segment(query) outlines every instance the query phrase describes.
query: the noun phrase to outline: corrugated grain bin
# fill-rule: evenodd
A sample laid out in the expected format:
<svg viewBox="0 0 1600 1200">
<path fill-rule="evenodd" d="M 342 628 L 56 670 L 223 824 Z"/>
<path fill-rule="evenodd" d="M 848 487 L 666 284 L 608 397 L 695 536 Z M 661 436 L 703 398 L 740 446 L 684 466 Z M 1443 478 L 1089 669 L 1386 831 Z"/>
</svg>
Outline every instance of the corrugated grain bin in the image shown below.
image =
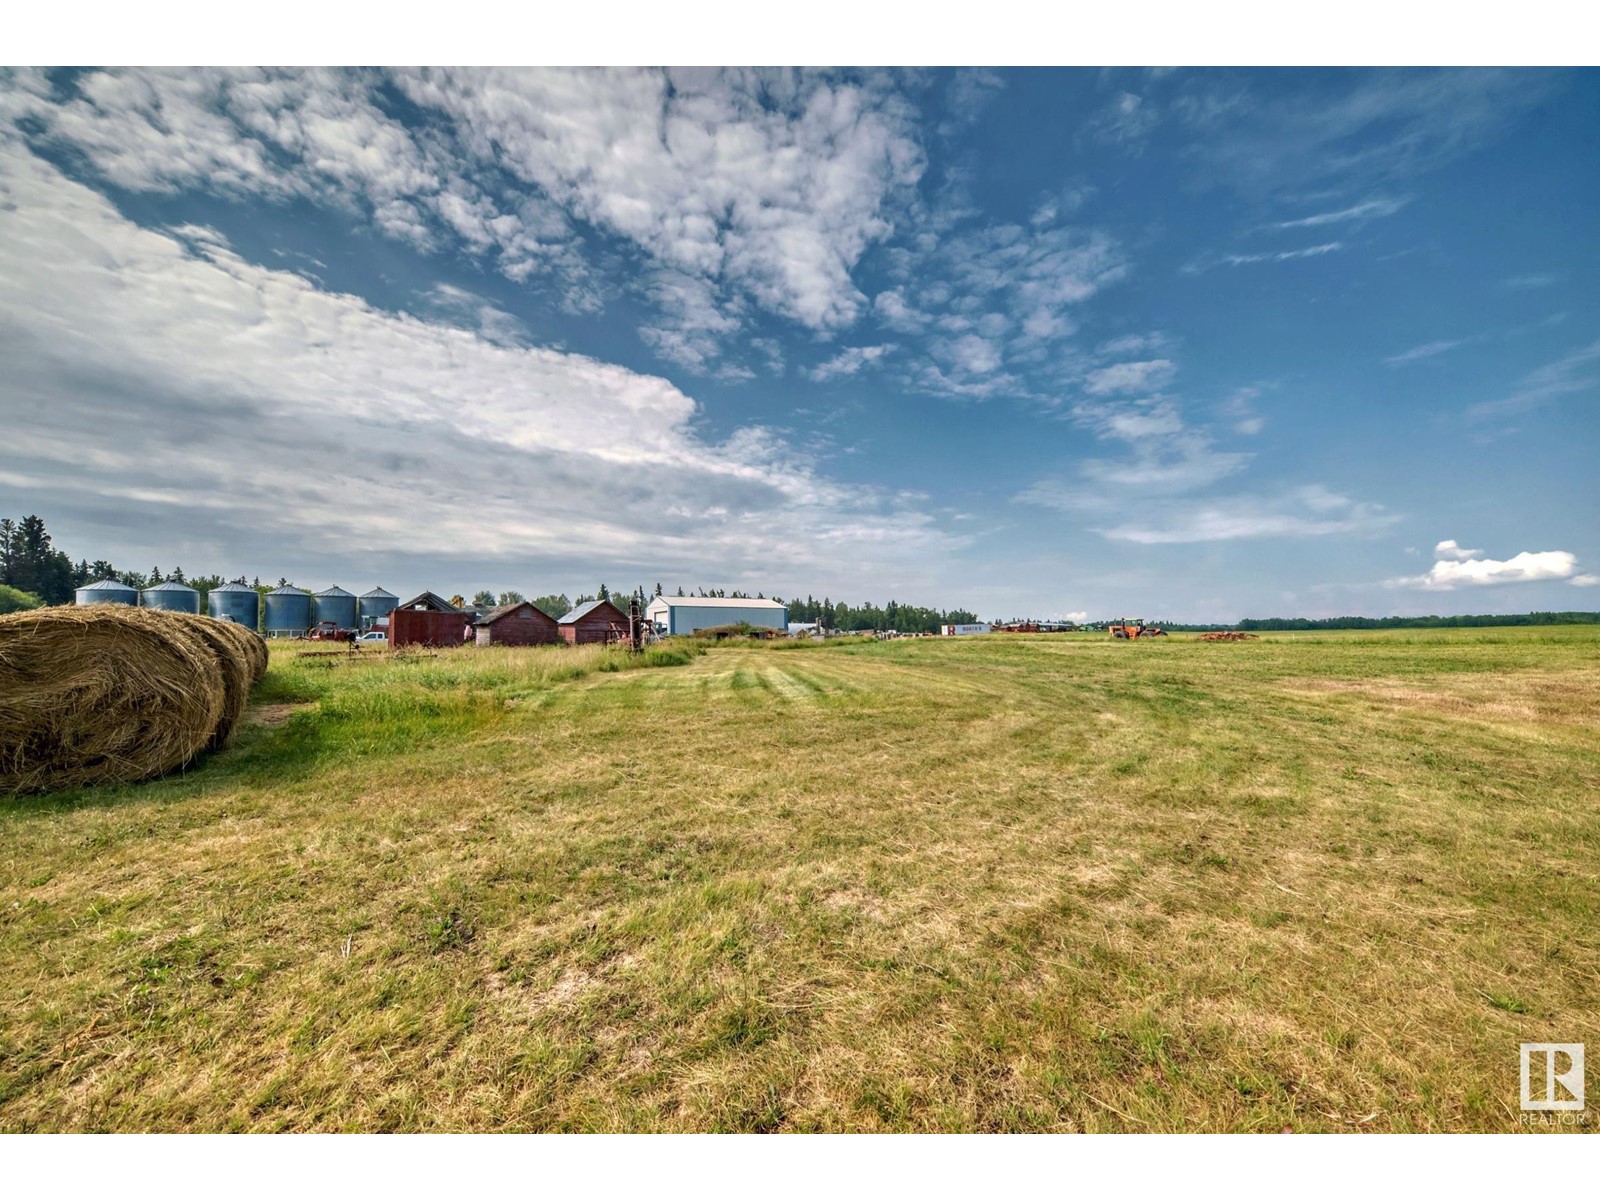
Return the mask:
<svg viewBox="0 0 1600 1200">
<path fill-rule="evenodd" d="M 357 597 L 336 585 L 314 594 L 312 612 L 313 624 L 331 620 L 339 630 L 357 629 Z"/>
<path fill-rule="evenodd" d="M 198 590 L 172 580 L 144 589 L 141 595 L 141 607 L 160 610 L 182 612 L 198 615 L 200 611 L 200 598 Z"/>
<path fill-rule="evenodd" d="M 260 595 L 253 587 L 238 583 L 226 583 L 210 590 L 207 597 L 207 609 L 211 617 L 236 623 L 252 631 L 259 630 Z"/>
<path fill-rule="evenodd" d="M 377 622 L 385 620 L 398 604 L 398 597 L 379 586 L 358 597 L 358 615 L 362 632 L 371 630 Z"/>
<path fill-rule="evenodd" d="M 108 578 L 76 589 L 74 603 L 79 606 L 98 604 L 109 604 L 138 606 L 139 593 L 133 588 L 116 580 Z"/>
<path fill-rule="evenodd" d="M 280 587 L 268 593 L 265 599 L 265 631 L 268 636 L 290 636 L 304 633 L 311 627 L 311 597 L 309 593 L 295 587 Z"/>
</svg>

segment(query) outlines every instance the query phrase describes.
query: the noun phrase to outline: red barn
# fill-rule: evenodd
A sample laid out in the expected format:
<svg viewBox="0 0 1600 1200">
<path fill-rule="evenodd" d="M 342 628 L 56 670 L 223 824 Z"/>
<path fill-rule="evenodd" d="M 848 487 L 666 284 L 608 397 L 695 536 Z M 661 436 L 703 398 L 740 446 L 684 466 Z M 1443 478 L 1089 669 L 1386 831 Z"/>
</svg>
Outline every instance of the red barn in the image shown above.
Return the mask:
<svg viewBox="0 0 1600 1200">
<path fill-rule="evenodd" d="M 395 608 L 390 615 L 388 636 L 391 649 L 406 645 L 439 646 L 462 646 L 469 625 L 467 615 L 433 593 L 426 592 Z"/>
<path fill-rule="evenodd" d="M 522 646 L 559 643 L 562 639 L 557 621 L 528 601 L 499 605 L 474 623 L 477 646 L 495 645 Z"/>
<path fill-rule="evenodd" d="M 579 606 L 561 617 L 558 623 L 561 635 L 568 644 L 630 642 L 629 618 L 607 600 L 594 600 Z"/>
</svg>

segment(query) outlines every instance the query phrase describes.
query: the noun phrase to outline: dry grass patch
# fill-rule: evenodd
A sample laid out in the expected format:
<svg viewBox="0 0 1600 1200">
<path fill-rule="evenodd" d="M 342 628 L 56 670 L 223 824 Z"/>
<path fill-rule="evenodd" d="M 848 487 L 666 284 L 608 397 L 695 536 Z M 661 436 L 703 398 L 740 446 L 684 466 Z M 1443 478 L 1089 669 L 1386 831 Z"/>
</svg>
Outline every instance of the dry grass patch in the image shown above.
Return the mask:
<svg viewBox="0 0 1600 1200">
<path fill-rule="evenodd" d="M 12 801 L 0 810 L 0 1126 L 8 1129 L 901 1130 L 1495 1130 L 1516 1128 L 1517 1042 L 1600 1040 L 1599 744 L 1587 713 L 1600 701 L 1594 630 L 1278 638 L 1232 646 L 1001 637 L 800 648 L 724 647 L 664 670 L 632 670 L 590 647 L 317 661 L 279 645 L 255 703 L 286 710 L 183 779 Z M 1495 703 L 1530 707 L 1534 721 L 1494 713 Z"/>
</svg>

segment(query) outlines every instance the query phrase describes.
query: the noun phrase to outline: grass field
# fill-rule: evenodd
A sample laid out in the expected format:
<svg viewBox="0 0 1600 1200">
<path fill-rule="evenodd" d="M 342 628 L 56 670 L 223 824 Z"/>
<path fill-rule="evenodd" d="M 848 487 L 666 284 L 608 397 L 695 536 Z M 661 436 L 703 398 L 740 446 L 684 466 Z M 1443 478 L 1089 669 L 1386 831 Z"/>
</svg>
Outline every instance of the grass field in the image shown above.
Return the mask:
<svg viewBox="0 0 1600 1200">
<path fill-rule="evenodd" d="M 1568 628 L 1268 636 L 1238 645 L 1023 636 L 658 652 L 641 670 L 597 648 L 461 651 L 411 659 L 318 657 L 280 646 L 235 746 L 173 779 L 0 803 L 0 1130 L 1373 1130 L 1518 1130 L 1518 1043 L 1584 1041 L 1600 1057 L 1600 628 Z"/>
</svg>

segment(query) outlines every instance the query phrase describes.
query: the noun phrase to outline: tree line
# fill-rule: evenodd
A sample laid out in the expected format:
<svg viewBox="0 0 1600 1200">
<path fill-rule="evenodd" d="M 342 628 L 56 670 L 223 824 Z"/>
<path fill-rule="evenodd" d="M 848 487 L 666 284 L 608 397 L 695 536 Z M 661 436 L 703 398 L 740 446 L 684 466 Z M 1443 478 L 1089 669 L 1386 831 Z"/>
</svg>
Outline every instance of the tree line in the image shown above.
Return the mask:
<svg viewBox="0 0 1600 1200">
<path fill-rule="evenodd" d="M 229 581 L 250 586 L 263 596 L 274 587 L 295 586 L 285 577 L 273 584 L 240 576 L 230 580 L 219 575 L 187 576 L 180 566 L 164 572 L 158 565 L 145 572 L 121 569 L 105 559 L 75 561 L 55 547 L 42 519 L 31 514 L 19 520 L 0 518 L 0 613 L 39 606 L 73 603 L 75 589 L 109 577 L 137 590 L 168 581 L 184 583 L 200 592 L 203 608 L 208 591 Z M 1528 613 L 1406 617 L 1246 618 L 1232 625 L 1153 622 L 1175 632 L 1225 630 L 1248 632 L 1308 630 L 1428 628 L 1600 624 L 1600 612 L 1532 612 Z M 869 601 L 858 605 L 807 595 L 804 600 L 770 597 L 787 605 L 789 621 L 844 631 L 887 631 L 936 634 L 942 624 L 973 624 L 980 619 L 967 609 L 944 610 L 901 603 L 891 599 L 883 607 Z M 659 581 L 651 590 L 641 583 L 631 591 L 600 584 L 594 593 L 570 598 L 565 593 L 533 597 L 534 605 L 556 619 L 590 600 L 609 599 L 625 612 L 631 597 L 646 607 L 652 597 L 666 594 Z M 765 599 L 765 594 L 701 587 L 691 591 L 677 585 L 675 595 L 681 598 L 703 597 Z M 521 592 L 479 590 L 472 600 L 476 608 L 523 601 Z"/>
</svg>

